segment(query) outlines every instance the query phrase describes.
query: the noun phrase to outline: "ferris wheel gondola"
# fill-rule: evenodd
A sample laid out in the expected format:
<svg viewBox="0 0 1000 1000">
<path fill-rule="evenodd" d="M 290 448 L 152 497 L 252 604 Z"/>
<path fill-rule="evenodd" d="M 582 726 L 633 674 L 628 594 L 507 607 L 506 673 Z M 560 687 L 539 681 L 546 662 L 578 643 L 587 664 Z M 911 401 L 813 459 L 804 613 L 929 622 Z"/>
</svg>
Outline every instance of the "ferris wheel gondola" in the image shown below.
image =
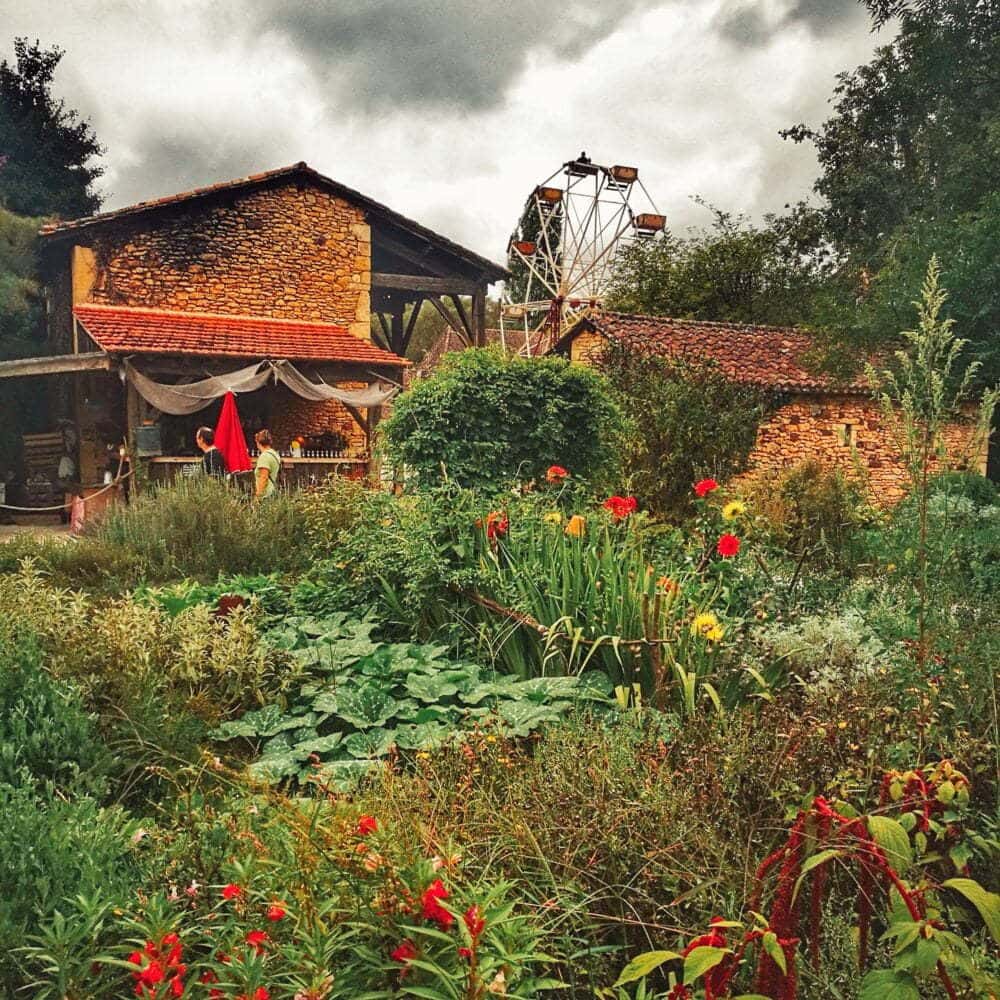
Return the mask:
<svg viewBox="0 0 1000 1000">
<path fill-rule="evenodd" d="M 658 213 L 635 167 L 620 165 L 606 166 L 595 164 L 582 152 L 578 158 L 568 161 L 532 191 L 508 245 L 508 266 L 513 278 L 506 283 L 501 311 L 501 336 L 505 347 L 530 354 L 539 352 L 582 317 L 602 305 L 622 255 L 636 241 L 652 239 L 665 230 L 666 218 Z"/>
</svg>

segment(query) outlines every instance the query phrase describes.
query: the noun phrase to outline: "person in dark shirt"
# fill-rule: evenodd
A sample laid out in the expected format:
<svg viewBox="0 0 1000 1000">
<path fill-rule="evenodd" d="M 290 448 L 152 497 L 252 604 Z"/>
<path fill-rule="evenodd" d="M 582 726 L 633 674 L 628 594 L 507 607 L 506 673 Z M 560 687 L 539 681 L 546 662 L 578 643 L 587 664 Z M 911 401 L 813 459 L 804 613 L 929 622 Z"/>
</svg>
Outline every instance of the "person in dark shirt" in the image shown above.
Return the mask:
<svg viewBox="0 0 1000 1000">
<path fill-rule="evenodd" d="M 224 476 L 227 472 L 225 462 L 221 453 L 214 445 L 214 430 L 208 427 L 200 427 L 196 433 L 196 444 L 203 453 L 203 469 L 206 474 L 218 477 Z"/>
</svg>

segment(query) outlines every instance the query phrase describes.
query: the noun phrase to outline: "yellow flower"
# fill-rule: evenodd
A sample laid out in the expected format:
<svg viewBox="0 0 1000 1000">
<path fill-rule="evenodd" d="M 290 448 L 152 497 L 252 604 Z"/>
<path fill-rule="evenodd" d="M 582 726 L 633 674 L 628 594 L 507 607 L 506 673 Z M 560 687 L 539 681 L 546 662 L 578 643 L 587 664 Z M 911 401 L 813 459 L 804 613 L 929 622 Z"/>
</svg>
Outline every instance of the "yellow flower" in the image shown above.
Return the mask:
<svg viewBox="0 0 1000 1000">
<path fill-rule="evenodd" d="M 733 521 L 745 514 L 746 510 L 745 504 L 740 501 L 735 500 L 729 502 L 722 507 L 722 516 L 725 521 Z"/>
<path fill-rule="evenodd" d="M 558 525 L 562 523 L 563 517 L 562 513 L 558 511 L 553 511 L 544 515 L 544 520 L 546 523 Z"/>
<path fill-rule="evenodd" d="M 584 517 L 580 515 L 573 515 L 569 520 L 565 529 L 565 534 L 572 537 L 582 537 L 585 532 L 586 522 Z"/>
<path fill-rule="evenodd" d="M 724 629 L 713 612 L 702 612 L 695 616 L 691 626 L 691 634 L 702 637 L 713 642 L 721 641 L 724 635 Z"/>
</svg>

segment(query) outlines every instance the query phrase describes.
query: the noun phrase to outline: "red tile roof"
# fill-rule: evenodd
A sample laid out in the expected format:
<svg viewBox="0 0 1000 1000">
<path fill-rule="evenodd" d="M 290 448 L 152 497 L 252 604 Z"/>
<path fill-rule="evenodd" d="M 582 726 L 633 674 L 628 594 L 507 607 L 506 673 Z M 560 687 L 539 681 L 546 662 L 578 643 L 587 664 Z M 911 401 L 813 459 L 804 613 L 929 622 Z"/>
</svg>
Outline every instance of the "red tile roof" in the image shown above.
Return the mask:
<svg viewBox="0 0 1000 1000">
<path fill-rule="evenodd" d="M 812 393 L 831 392 L 866 393 L 871 390 L 863 376 L 844 383 L 811 369 L 807 361 L 809 353 L 816 345 L 809 333 L 801 328 L 762 326 L 689 320 L 610 312 L 605 312 L 581 321 L 562 337 L 554 349 L 561 350 L 580 332 L 591 330 L 634 349 L 666 356 L 704 359 L 714 362 L 725 375 L 734 381 L 773 390 Z"/>
<path fill-rule="evenodd" d="M 355 190 L 338 182 L 300 161 L 291 165 L 191 190 L 74 220 L 61 220 L 46 224 L 40 230 L 42 237 L 54 239 L 125 218 L 215 196 L 298 179 L 304 180 L 364 209 L 370 222 L 383 223 L 423 240 L 480 271 L 486 280 L 497 281 L 510 276 L 506 269 Z"/>
<path fill-rule="evenodd" d="M 82 303 L 74 307 L 74 316 L 98 346 L 110 354 L 166 354 L 345 362 L 398 367 L 409 365 L 408 361 L 350 333 L 345 327 L 323 322 L 304 322 L 261 317 L 237 316 Z"/>
</svg>

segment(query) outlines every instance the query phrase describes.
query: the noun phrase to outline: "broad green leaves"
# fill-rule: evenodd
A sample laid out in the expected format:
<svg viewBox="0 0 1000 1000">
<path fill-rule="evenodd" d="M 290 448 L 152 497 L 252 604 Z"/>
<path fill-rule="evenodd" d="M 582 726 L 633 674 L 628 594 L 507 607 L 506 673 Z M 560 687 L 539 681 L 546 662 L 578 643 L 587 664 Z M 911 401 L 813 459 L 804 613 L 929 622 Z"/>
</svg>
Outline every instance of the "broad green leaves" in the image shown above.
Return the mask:
<svg viewBox="0 0 1000 1000">
<path fill-rule="evenodd" d="M 957 891 L 973 904 L 982 918 L 995 942 L 1000 943 L 1000 895 L 989 891 L 984 888 L 975 881 L 967 878 L 953 878 L 944 882 L 943 886 Z"/>
<path fill-rule="evenodd" d="M 660 950 L 648 952 L 638 956 L 625 966 L 614 985 L 616 987 L 641 979 L 668 961 L 680 960 L 681 954 L 671 951 Z"/>
<path fill-rule="evenodd" d="M 857 1000 L 920 1000 L 920 992 L 914 978 L 907 972 L 888 969 L 870 971 L 863 979 Z"/>
<path fill-rule="evenodd" d="M 268 636 L 269 641 L 291 653 L 307 670 L 307 678 L 286 709 L 272 704 L 216 729 L 216 740 L 245 739 L 262 742 L 261 756 L 251 765 L 251 773 L 260 780 L 321 780 L 343 788 L 395 748 L 405 752 L 432 750 L 458 738 L 472 724 L 493 721 L 501 735 L 525 738 L 543 725 L 556 721 L 579 700 L 607 705 L 611 686 L 607 676 L 593 671 L 576 677 L 541 678 L 524 681 L 505 675 L 483 678 L 479 665 L 448 659 L 446 647 L 408 643 L 386 644 L 371 640 L 372 623 L 352 621 L 340 613 L 328 619 L 289 619 Z"/>
</svg>

